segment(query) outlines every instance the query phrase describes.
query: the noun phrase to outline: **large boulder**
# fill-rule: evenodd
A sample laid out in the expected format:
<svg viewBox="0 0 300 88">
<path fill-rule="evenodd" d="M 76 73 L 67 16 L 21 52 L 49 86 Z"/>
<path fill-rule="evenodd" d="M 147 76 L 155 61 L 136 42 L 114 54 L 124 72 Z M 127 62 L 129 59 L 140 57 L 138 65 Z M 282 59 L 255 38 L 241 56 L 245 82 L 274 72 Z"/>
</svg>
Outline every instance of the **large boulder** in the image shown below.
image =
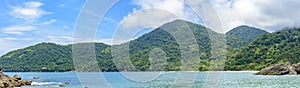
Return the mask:
<svg viewBox="0 0 300 88">
<path fill-rule="evenodd" d="M 299 75 L 300 73 L 300 63 L 296 63 L 298 64 L 294 64 L 294 65 L 296 69 L 295 70 Z"/>
<path fill-rule="evenodd" d="M 285 63 L 277 64 L 275 64 L 270 66 L 263 69 L 257 73 L 255 74 L 258 75 L 296 75 L 300 73 L 300 63 L 296 64 L 292 64 L 288 62 Z"/>
<path fill-rule="evenodd" d="M 12 77 L 9 76 L 2 73 L 2 71 L 0 68 L 0 88 L 11 88 L 24 86 L 31 85 L 32 81 L 21 80 L 21 77 L 17 75 L 15 75 Z"/>
</svg>

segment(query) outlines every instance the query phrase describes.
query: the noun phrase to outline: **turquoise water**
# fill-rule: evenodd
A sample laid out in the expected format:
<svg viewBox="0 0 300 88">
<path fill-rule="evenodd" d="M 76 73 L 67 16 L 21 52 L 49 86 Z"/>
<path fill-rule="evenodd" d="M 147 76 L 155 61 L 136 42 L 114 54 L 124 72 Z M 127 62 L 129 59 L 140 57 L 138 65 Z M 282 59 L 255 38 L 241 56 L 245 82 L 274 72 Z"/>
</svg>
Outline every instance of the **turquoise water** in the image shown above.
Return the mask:
<svg viewBox="0 0 300 88">
<path fill-rule="evenodd" d="M 252 75 L 256 72 L 218 72 L 222 74 L 218 81 L 214 80 L 214 82 L 218 82 L 218 87 L 221 88 L 281 88 L 300 87 L 300 76 L 270 76 Z M 27 86 L 22 88 L 48 88 L 59 87 L 59 85 L 65 83 L 63 82 L 67 82 L 71 83 L 63 86 L 65 88 L 82 88 L 82 86 L 80 82 L 79 81 L 77 74 L 73 72 L 6 72 L 5 74 L 12 76 L 16 74 L 20 75 L 24 80 L 32 80 L 34 81 L 32 86 Z M 149 88 L 167 88 L 174 84 L 179 72 L 169 72 L 161 74 L 160 75 L 157 79 L 145 82 L 139 82 L 128 79 L 121 74 L 117 72 L 105 72 L 103 73 L 102 73 L 106 80 L 110 85 L 111 87 L 116 88 L 142 88 L 140 87 Z M 205 83 L 210 83 L 209 80 L 206 80 L 207 76 L 209 72 L 197 72 L 198 75 L 192 87 L 199 88 L 203 87 L 204 82 Z M 38 79 L 33 79 L 33 77 L 41 77 Z M 90 74 L 100 74 L 98 73 L 87 73 Z M 93 88 L 92 86 L 88 86 L 89 88 Z M 100 87 L 96 87 L 94 88 L 98 88 Z"/>
</svg>

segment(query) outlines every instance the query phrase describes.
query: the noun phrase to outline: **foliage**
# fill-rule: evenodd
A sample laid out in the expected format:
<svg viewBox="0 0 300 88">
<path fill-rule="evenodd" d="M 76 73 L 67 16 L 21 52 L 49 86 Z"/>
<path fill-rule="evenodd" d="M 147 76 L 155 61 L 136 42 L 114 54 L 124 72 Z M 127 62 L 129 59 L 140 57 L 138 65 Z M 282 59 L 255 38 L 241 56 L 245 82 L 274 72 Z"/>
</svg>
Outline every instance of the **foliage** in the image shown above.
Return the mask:
<svg viewBox="0 0 300 88">
<path fill-rule="evenodd" d="M 228 70 L 259 70 L 263 68 L 272 64 L 285 62 L 298 63 L 300 60 L 300 37 L 300 30 L 299 28 L 295 28 L 293 29 L 285 30 L 261 36 L 247 46 L 241 49 L 241 52 L 230 57 L 231 61 L 228 61 L 226 68 Z"/>
<path fill-rule="evenodd" d="M 215 68 L 217 67 L 221 67 L 225 64 L 216 63 L 220 58 L 225 56 L 227 57 L 227 61 L 220 60 L 227 63 L 225 65 L 225 70 L 259 70 L 271 64 L 277 63 L 288 62 L 296 63 L 300 61 L 299 59 L 300 51 L 299 45 L 300 35 L 299 29 L 293 29 L 281 31 L 269 34 L 265 31 L 255 28 L 246 26 L 242 26 L 235 28 L 224 35 L 213 31 L 201 25 L 181 20 L 175 20 L 175 21 L 165 24 L 138 38 L 129 42 L 118 45 L 113 45 L 113 47 L 124 46 L 129 45 L 128 49 L 131 62 L 137 69 L 132 71 L 144 71 L 148 70 L 153 71 L 163 70 L 170 71 L 177 71 L 182 70 L 181 68 L 183 59 L 182 55 L 187 54 L 185 59 L 195 59 L 198 61 L 191 61 L 195 63 L 189 63 L 190 66 L 196 66 L 198 69 L 184 69 L 193 71 L 198 70 L 202 71 L 215 70 L 224 70 L 221 68 Z M 72 46 L 80 46 L 95 45 L 95 54 L 98 62 L 88 63 L 81 63 L 81 67 L 85 71 L 89 71 L 89 64 L 98 64 L 101 71 L 124 71 L 129 69 L 117 69 L 114 63 L 119 64 L 119 60 L 114 61 L 111 50 L 112 46 L 101 43 L 85 43 L 65 45 L 60 45 L 52 43 L 41 43 L 36 45 L 25 48 L 12 51 L 0 57 L 0 67 L 7 71 L 74 71 L 75 69 L 72 57 L 81 57 L 90 58 L 79 55 L 73 55 L 73 52 L 77 52 L 79 51 L 72 51 Z M 83 48 L 79 48 L 80 52 L 88 52 Z M 182 51 L 192 51 L 189 53 L 182 53 Z M 194 37 L 196 41 L 194 41 L 189 37 Z M 186 47 L 180 46 L 181 45 L 190 45 Z M 118 59 L 125 59 L 125 57 L 120 57 Z M 223 45 L 221 45 L 226 42 L 227 46 Z M 226 41 L 221 39 L 226 37 Z M 211 45 L 213 41 L 216 45 Z M 216 48 L 213 53 L 211 50 Z M 212 40 L 210 36 L 213 36 Z"/>
</svg>

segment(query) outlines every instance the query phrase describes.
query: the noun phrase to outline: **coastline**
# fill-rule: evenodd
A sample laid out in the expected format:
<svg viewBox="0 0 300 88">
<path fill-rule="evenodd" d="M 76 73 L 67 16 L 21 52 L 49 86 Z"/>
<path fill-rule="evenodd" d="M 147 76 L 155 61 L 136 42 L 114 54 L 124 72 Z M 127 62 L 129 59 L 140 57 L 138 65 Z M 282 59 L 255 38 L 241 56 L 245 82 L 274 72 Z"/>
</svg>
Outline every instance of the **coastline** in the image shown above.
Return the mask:
<svg viewBox="0 0 300 88">
<path fill-rule="evenodd" d="M 260 72 L 258 71 L 125 71 L 128 72 Z M 96 73 L 94 72 L 80 72 L 72 71 L 58 72 L 53 72 L 49 71 L 51 72 L 3 72 L 6 73 Z M 121 72 L 125 72 L 123 71 L 116 71 L 114 72 L 100 72 L 103 73 L 112 73 Z"/>
</svg>

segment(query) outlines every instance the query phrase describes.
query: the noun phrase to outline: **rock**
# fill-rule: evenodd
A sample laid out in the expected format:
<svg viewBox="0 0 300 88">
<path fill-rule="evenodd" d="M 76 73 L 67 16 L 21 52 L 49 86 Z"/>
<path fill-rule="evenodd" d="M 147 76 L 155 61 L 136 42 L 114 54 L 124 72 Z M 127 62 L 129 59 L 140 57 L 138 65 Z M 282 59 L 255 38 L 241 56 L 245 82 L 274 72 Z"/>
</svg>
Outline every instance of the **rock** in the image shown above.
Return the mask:
<svg viewBox="0 0 300 88">
<path fill-rule="evenodd" d="M 18 75 L 14 75 L 13 77 L 17 80 L 21 80 L 21 77 Z"/>
<path fill-rule="evenodd" d="M 39 79 L 41 77 L 33 77 L 33 79 Z"/>
<path fill-rule="evenodd" d="M 295 71 L 298 73 L 300 73 L 300 63 L 296 63 L 298 64 L 294 64 L 295 68 Z"/>
<path fill-rule="evenodd" d="M 67 85 L 71 83 L 67 82 L 64 82 L 63 84 L 67 84 Z"/>
<path fill-rule="evenodd" d="M 289 75 L 297 75 L 297 72 L 295 71 L 296 67 L 293 65 L 288 65 L 287 67 L 289 70 Z"/>
<path fill-rule="evenodd" d="M 17 75 L 12 76 L 14 77 L 10 77 L 7 75 L 3 74 L 1 68 L 0 71 L 0 88 L 11 88 L 24 86 L 31 85 L 32 81 L 21 80 L 21 77 Z"/>
<path fill-rule="evenodd" d="M 59 84 L 59 87 L 64 87 L 66 85 L 62 84 Z"/>
<path fill-rule="evenodd" d="M 20 80 L 17 81 L 20 83 L 22 84 L 20 85 L 31 85 L 32 81 Z"/>
<path fill-rule="evenodd" d="M 300 74 L 300 63 L 296 64 L 292 64 L 288 62 L 285 63 L 277 64 L 275 64 L 270 66 L 263 69 L 257 73 L 255 74 L 258 75 L 295 75 Z"/>
</svg>

